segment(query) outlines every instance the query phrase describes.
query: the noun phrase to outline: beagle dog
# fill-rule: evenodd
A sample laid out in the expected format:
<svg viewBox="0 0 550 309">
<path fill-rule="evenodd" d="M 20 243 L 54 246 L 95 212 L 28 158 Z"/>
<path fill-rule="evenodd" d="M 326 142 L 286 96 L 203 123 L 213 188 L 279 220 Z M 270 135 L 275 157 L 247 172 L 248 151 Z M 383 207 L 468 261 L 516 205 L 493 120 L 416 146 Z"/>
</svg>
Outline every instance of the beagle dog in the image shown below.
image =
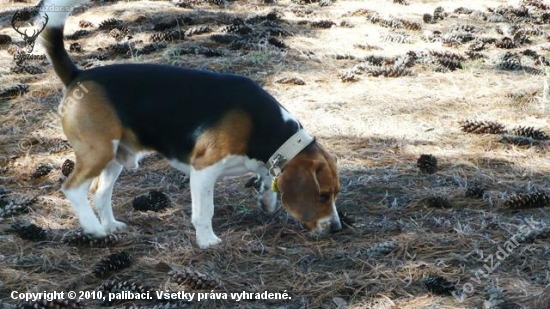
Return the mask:
<svg viewBox="0 0 550 309">
<path fill-rule="evenodd" d="M 128 64 L 112 65 L 83 70 L 77 68 L 64 48 L 63 29 L 71 8 L 84 0 L 46 0 L 43 5 L 49 20 L 40 38 L 55 72 L 65 86 L 64 96 L 59 107 L 63 130 L 74 150 L 76 160 L 74 170 L 62 186 L 62 190 L 72 205 L 84 232 L 95 237 L 102 237 L 126 226 L 115 219 L 110 205 L 114 184 L 123 167 L 137 168 L 140 154 L 146 151 L 155 151 L 167 158 L 171 165 L 189 175 L 192 203 L 192 223 L 196 231 L 196 242 L 201 249 L 221 243 L 212 228 L 214 184 L 219 177 L 255 172 L 259 174 L 265 184 L 274 184 L 281 196 L 282 204 L 289 214 L 301 222 L 314 233 L 323 235 L 342 228 L 335 204 L 336 197 L 340 190 L 339 174 L 336 165 L 336 158 L 307 133 L 299 122 L 274 98 L 249 78 L 236 75 L 214 73 L 172 66 L 145 64 Z M 261 207 L 268 213 L 276 210 L 277 194 L 272 190 L 264 190 L 259 197 Z M 96 185 L 94 199 L 99 218 L 95 214 L 86 198 L 94 181 Z"/>
</svg>

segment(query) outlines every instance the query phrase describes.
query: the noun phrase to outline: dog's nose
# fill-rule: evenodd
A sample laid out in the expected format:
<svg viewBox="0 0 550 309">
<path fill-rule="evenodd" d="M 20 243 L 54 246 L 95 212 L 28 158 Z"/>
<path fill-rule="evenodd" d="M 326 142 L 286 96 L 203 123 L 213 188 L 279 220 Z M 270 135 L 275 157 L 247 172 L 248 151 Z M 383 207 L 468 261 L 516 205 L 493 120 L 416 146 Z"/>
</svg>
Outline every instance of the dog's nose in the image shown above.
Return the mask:
<svg viewBox="0 0 550 309">
<path fill-rule="evenodd" d="M 336 213 L 332 219 L 331 222 L 330 229 L 332 233 L 337 232 L 341 230 L 342 230 L 341 220 L 340 219 L 338 213 Z"/>
</svg>

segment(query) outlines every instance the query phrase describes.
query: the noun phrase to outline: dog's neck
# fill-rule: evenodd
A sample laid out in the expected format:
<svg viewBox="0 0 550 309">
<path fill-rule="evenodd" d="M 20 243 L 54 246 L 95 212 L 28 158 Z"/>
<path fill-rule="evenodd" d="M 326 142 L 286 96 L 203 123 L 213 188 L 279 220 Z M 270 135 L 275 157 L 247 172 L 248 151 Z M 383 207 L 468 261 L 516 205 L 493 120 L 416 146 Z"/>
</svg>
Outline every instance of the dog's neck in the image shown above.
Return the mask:
<svg viewBox="0 0 550 309">
<path fill-rule="evenodd" d="M 276 177 L 282 172 L 287 163 L 291 160 L 304 149 L 310 144 L 314 141 L 314 138 L 307 133 L 305 129 L 301 129 L 290 137 L 283 145 L 279 147 L 266 163 L 266 167 L 271 175 Z"/>
</svg>

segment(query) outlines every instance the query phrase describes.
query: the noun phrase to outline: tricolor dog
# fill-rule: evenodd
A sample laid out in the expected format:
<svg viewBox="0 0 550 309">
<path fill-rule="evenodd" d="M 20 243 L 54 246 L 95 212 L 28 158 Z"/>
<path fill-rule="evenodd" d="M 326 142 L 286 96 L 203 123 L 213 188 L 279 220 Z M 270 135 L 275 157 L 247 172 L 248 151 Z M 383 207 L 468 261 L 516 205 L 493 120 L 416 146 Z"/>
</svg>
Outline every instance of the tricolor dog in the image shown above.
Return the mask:
<svg viewBox="0 0 550 309">
<path fill-rule="evenodd" d="M 192 223 L 196 231 L 196 240 L 199 247 L 205 248 L 221 242 L 212 229 L 214 184 L 219 177 L 254 172 L 260 174 L 264 184 L 274 184 L 281 195 L 282 204 L 288 213 L 304 224 L 312 233 L 323 234 L 342 229 L 335 205 L 335 199 L 340 190 L 339 174 L 336 165 L 336 158 L 307 133 L 299 122 L 275 99 L 252 80 L 238 75 L 220 74 L 172 66 L 145 64 L 128 64 L 112 65 L 83 70 L 77 68 L 64 48 L 63 31 L 69 12 L 44 10 L 49 16 L 49 21 L 40 38 L 55 71 L 65 87 L 65 94 L 60 104 L 62 127 L 75 153 L 75 168 L 61 188 L 73 206 L 83 231 L 98 238 L 125 227 L 126 225 L 114 219 L 111 200 L 114 184 L 123 167 L 137 168 L 141 152 L 155 151 L 161 154 L 176 168 L 189 175 L 192 203 Z M 276 211 L 277 193 L 266 189 L 259 197 L 261 207 L 268 212 Z M 46 0 L 43 5 L 65 8 L 77 4 L 83 0 Z M 99 218 L 94 213 L 87 198 L 93 182 L 96 186 L 94 198 Z"/>
</svg>

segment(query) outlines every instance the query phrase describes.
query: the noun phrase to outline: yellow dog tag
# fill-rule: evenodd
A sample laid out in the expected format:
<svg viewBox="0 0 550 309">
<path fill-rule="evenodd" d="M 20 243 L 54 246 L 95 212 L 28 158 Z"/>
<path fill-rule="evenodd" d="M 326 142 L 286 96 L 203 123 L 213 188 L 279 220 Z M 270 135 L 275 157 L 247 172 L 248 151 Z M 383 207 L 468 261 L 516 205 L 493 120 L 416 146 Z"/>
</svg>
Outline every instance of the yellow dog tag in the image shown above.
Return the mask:
<svg viewBox="0 0 550 309">
<path fill-rule="evenodd" d="M 277 182 L 278 176 L 276 178 L 275 176 L 272 180 L 271 186 L 271 190 L 274 192 L 278 192 Z"/>
</svg>

